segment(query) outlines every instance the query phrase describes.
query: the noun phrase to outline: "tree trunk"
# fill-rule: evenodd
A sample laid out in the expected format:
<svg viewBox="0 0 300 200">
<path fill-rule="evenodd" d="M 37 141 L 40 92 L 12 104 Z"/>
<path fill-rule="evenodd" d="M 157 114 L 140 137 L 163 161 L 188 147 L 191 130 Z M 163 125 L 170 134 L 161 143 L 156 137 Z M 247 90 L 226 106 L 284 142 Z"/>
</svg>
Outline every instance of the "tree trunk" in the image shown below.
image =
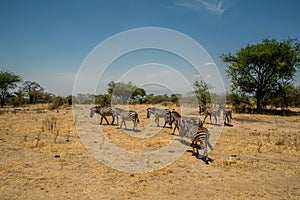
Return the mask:
<svg viewBox="0 0 300 200">
<path fill-rule="evenodd" d="M 5 107 L 4 106 L 4 98 L 2 96 L 0 100 L 1 102 L 1 108 Z"/>
<path fill-rule="evenodd" d="M 256 105 L 257 111 L 260 115 L 261 113 L 261 96 L 262 95 L 258 94 L 256 96 Z"/>
</svg>

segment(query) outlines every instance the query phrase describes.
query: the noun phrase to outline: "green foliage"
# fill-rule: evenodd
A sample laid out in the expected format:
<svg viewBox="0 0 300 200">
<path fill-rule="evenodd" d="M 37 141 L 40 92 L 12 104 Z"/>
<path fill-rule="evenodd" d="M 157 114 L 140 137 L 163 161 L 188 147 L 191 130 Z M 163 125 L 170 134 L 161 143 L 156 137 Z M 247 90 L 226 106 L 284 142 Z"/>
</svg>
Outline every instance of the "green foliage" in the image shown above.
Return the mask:
<svg viewBox="0 0 300 200">
<path fill-rule="evenodd" d="M 279 42 L 274 39 L 264 39 L 261 43 L 252 45 L 249 44 L 242 48 L 234 54 L 230 53 L 221 55 L 222 61 L 228 64 L 227 73 L 233 83 L 232 88 L 233 92 L 238 93 L 246 93 L 252 96 L 256 97 L 256 106 L 259 112 L 261 109 L 262 103 L 267 101 L 269 94 L 274 91 L 278 91 L 282 85 L 292 83 L 297 67 L 299 67 L 300 57 L 299 44 L 296 39 L 291 39 Z"/>
<path fill-rule="evenodd" d="M 239 94 L 233 93 L 229 95 L 229 103 L 232 104 L 234 112 L 237 113 L 251 113 L 252 111 L 252 105 L 249 96 L 248 97 L 245 93 Z"/>
<path fill-rule="evenodd" d="M 56 109 L 63 105 L 64 105 L 65 101 L 66 100 L 62 97 L 58 96 L 53 98 L 53 102 L 49 104 L 49 109 L 52 110 Z"/>
<path fill-rule="evenodd" d="M 170 101 L 175 104 L 178 104 L 180 99 L 182 98 L 182 95 L 177 93 L 178 94 L 172 94 L 170 98 Z"/>
<path fill-rule="evenodd" d="M 195 81 L 193 85 L 194 91 L 195 94 L 198 100 L 199 105 L 205 105 L 211 103 L 211 99 L 209 91 L 211 88 L 208 84 L 201 80 L 199 83 L 199 81 Z"/>
<path fill-rule="evenodd" d="M 73 101 L 73 97 L 70 95 L 66 97 L 65 98 L 67 105 L 71 106 Z"/>
<path fill-rule="evenodd" d="M 111 95 L 113 103 L 118 104 L 125 104 L 129 102 L 131 100 L 135 101 L 140 99 L 147 95 L 144 89 L 140 88 L 137 87 L 130 82 L 126 83 L 120 82 L 116 83 L 112 81 L 108 84 L 108 88 L 107 90 L 109 95 Z"/>
<path fill-rule="evenodd" d="M 23 105 L 27 103 L 28 102 L 26 98 L 25 97 L 24 93 L 20 90 L 17 92 L 16 92 L 8 98 L 8 103 L 9 105 L 13 105 L 14 107 Z"/>
<path fill-rule="evenodd" d="M 72 103 L 83 104 L 93 104 L 95 100 L 95 95 L 87 94 L 77 94 L 77 96 L 75 97 L 73 97 L 72 101 L 75 101 Z"/>
<path fill-rule="evenodd" d="M 0 102 L 1 108 L 3 108 L 6 101 L 10 94 L 11 90 L 15 89 L 17 87 L 17 83 L 21 81 L 21 77 L 20 76 L 8 71 L 2 70 L 0 73 Z"/>
<path fill-rule="evenodd" d="M 297 87 L 291 84 L 284 84 L 280 86 L 278 90 L 270 93 L 270 97 L 268 102 L 267 103 L 272 106 L 277 108 L 279 107 L 282 109 L 286 109 L 289 107 L 299 107 L 300 105 L 300 86 Z"/>
<path fill-rule="evenodd" d="M 111 95 L 109 94 L 99 94 L 101 95 L 96 95 L 95 98 L 95 104 L 99 105 L 100 106 L 110 106 L 111 104 Z"/>
<path fill-rule="evenodd" d="M 43 93 L 44 89 L 36 82 L 30 81 L 25 81 L 23 84 L 23 86 L 22 91 L 26 94 L 29 99 L 29 103 L 32 104 L 40 103 L 43 98 Z"/>
</svg>

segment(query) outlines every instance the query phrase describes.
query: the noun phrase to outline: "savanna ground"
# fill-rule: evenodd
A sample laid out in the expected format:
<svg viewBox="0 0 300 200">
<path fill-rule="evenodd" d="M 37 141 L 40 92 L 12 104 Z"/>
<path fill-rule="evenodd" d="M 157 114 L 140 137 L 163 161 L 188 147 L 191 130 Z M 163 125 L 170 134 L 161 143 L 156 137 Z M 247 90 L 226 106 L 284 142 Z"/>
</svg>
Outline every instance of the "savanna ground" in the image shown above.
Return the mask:
<svg viewBox="0 0 300 200">
<path fill-rule="evenodd" d="M 207 165 L 203 161 L 192 156 L 190 151 L 185 152 L 180 158 L 170 165 L 162 169 L 145 173 L 129 173 L 116 170 L 105 165 L 94 158 L 83 145 L 76 131 L 74 123 L 81 123 L 73 120 L 72 109 L 68 107 L 52 111 L 47 110 L 45 105 L 15 109 L 1 110 L 0 121 L 0 146 L 1 152 L 0 163 L 0 199 L 300 199 L 300 116 L 282 116 L 233 114 L 232 127 L 224 127 L 220 138 L 209 155 L 215 161 Z M 145 143 L 140 138 L 129 137 L 124 134 L 115 126 L 100 125 L 111 141 L 130 151 L 138 151 L 151 150 L 165 145 L 173 138 L 171 129 L 164 129 Z M 144 129 L 151 120 L 146 118 L 146 105 L 133 106 L 139 112 L 140 120 L 139 129 Z M 132 128 L 132 124 L 128 122 L 128 128 Z M 95 120 L 94 126 L 99 126 Z"/>
</svg>

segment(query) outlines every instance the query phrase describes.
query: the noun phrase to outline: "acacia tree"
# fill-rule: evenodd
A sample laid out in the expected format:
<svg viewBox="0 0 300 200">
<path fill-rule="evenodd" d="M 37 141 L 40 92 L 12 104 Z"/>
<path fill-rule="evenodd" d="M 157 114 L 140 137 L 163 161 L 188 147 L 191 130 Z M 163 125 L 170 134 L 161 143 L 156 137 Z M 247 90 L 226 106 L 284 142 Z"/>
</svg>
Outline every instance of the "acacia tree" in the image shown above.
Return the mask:
<svg viewBox="0 0 300 200">
<path fill-rule="evenodd" d="M 17 83 L 21 81 L 21 77 L 20 76 L 8 71 L 2 70 L 0 73 L 0 102 L 1 108 L 3 108 L 6 100 L 7 98 L 10 94 L 11 90 L 12 90 L 17 87 Z"/>
<path fill-rule="evenodd" d="M 136 100 L 145 96 L 146 94 L 145 90 L 134 85 L 130 82 L 126 83 L 120 82 L 115 83 L 113 81 L 108 84 L 108 88 L 107 90 L 110 96 L 114 98 L 112 100 L 116 101 L 120 100 L 120 103 L 125 104 L 131 99 L 134 100 Z M 114 102 L 112 103 L 116 103 L 118 102 Z"/>
<path fill-rule="evenodd" d="M 27 94 L 29 98 L 29 102 L 30 104 L 34 104 L 38 102 L 38 100 L 42 98 L 44 89 L 43 88 L 43 87 L 38 84 L 38 83 L 30 81 L 27 81 L 23 83 L 23 91 Z"/>
<path fill-rule="evenodd" d="M 232 91 L 237 92 L 246 93 L 256 98 L 256 105 L 258 112 L 261 112 L 262 107 L 262 103 L 267 101 L 270 93 L 279 90 L 282 86 L 293 82 L 297 67 L 299 67 L 300 55 L 299 43 L 297 39 L 290 39 L 282 41 L 277 41 L 274 39 L 264 39 L 261 43 L 252 45 L 249 44 L 239 50 L 234 54 L 230 53 L 221 55 L 223 62 L 227 64 L 227 75 L 231 78 L 232 84 Z"/>
</svg>

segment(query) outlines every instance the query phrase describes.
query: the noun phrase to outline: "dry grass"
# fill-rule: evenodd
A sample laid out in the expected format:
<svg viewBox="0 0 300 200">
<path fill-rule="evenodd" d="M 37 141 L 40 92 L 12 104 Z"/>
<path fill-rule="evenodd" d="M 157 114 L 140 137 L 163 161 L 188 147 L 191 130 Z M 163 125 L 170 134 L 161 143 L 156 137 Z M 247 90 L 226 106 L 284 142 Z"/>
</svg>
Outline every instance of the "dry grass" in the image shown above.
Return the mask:
<svg viewBox="0 0 300 200">
<path fill-rule="evenodd" d="M 0 166 L 0 199 L 202 199 L 206 198 L 215 199 L 300 199 L 300 169 L 299 165 L 300 147 L 300 116 L 287 117 L 256 115 L 234 114 L 233 127 L 224 127 L 222 134 L 210 155 L 215 161 L 208 165 L 192 156 L 190 152 L 184 153 L 177 161 L 163 169 L 147 173 L 131 174 L 115 170 L 99 162 L 90 155 L 82 144 L 75 129 L 71 109 L 67 108 L 56 111 L 49 111 L 42 104 L 37 107 L 21 108 L 13 111 L 3 112 L 0 116 L 0 147 L 1 151 Z M 167 144 L 173 137 L 169 135 L 171 129 L 164 129 L 154 136 L 146 140 L 128 136 L 114 126 L 101 125 L 101 127 L 113 143 L 118 144 L 123 148 L 134 152 L 151 151 Z M 139 130 L 144 128 L 151 122 L 146 117 L 145 106 L 136 106 L 132 108 L 139 112 L 140 119 Z M 132 128 L 129 121 L 127 127 Z"/>
</svg>

